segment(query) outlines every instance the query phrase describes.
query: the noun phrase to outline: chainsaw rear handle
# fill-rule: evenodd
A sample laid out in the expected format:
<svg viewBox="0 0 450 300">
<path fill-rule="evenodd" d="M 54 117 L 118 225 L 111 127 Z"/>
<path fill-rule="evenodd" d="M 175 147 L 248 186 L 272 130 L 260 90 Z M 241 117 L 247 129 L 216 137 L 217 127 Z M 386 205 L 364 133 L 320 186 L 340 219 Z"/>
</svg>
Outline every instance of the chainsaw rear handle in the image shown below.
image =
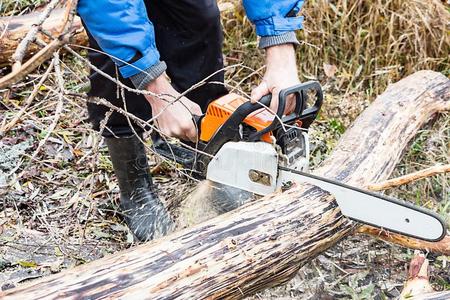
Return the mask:
<svg viewBox="0 0 450 300">
<path fill-rule="evenodd" d="M 284 124 L 292 125 L 298 120 L 302 121 L 302 128 L 308 128 L 317 115 L 322 105 L 323 101 L 323 93 L 321 87 L 319 83 L 315 81 L 310 81 L 280 91 L 280 98 L 285 98 L 292 94 L 296 95 L 296 107 L 293 113 L 282 118 Z M 316 98 L 312 107 L 307 107 L 308 97 L 308 91 L 314 91 Z"/>
</svg>

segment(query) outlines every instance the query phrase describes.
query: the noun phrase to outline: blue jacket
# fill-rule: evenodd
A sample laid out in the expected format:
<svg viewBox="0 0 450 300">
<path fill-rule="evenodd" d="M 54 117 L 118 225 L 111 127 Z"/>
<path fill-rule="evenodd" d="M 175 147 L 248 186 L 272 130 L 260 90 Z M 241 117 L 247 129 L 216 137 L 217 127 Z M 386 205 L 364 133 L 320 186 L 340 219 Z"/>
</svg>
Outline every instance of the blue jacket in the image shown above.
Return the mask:
<svg viewBox="0 0 450 300">
<path fill-rule="evenodd" d="M 78 12 L 90 32 L 98 43 L 102 50 L 112 57 L 118 66 L 123 77 L 128 78 L 158 63 L 160 56 L 155 44 L 154 27 L 147 17 L 146 8 L 143 0 L 78 0 Z M 278 35 L 302 28 L 303 17 L 295 17 L 305 1 L 299 0 L 242 0 L 248 17 L 256 25 L 256 33 L 260 36 L 269 36 Z M 124 63 L 131 61 L 138 52 L 142 53 L 142 57 L 130 65 Z"/>
</svg>

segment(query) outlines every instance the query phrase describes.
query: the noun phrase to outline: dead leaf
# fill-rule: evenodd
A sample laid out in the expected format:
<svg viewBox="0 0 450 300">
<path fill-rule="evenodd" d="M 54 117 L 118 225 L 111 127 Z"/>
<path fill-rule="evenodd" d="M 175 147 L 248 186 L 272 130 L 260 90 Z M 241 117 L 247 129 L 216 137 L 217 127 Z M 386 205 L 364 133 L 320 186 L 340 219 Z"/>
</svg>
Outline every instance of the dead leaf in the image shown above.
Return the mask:
<svg viewBox="0 0 450 300">
<path fill-rule="evenodd" d="M 56 261 L 50 265 L 50 270 L 52 273 L 56 273 L 60 272 L 62 267 L 63 261 L 64 260 L 58 260 Z"/>
<path fill-rule="evenodd" d="M 68 194 L 72 191 L 69 189 L 62 189 L 49 196 L 49 199 L 55 200 L 67 198 Z"/>
<path fill-rule="evenodd" d="M 21 266 L 25 268 L 34 268 L 38 266 L 36 262 L 32 261 L 18 261 L 17 263 Z"/>
<path fill-rule="evenodd" d="M 324 72 L 327 77 L 332 78 L 333 78 L 335 74 L 337 71 L 337 67 L 335 65 L 325 64 L 324 62 L 323 66 Z"/>
</svg>

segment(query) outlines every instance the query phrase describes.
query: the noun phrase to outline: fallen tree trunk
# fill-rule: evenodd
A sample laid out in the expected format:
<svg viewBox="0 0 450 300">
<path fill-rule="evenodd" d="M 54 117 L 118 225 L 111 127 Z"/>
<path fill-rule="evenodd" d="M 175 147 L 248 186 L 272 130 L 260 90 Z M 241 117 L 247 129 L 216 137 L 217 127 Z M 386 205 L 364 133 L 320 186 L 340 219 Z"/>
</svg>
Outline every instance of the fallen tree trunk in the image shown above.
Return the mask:
<svg viewBox="0 0 450 300">
<path fill-rule="evenodd" d="M 20 16 L 6 17 L 0 18 L 0 65 L 9 65 L 11 62 L 11 58 L 20 42 L 30 30 L 39 15 L 39 11 Z M 51 34 L 53 38 L 51 38 L 41 33 L 36 34 L 38 38 L 48 43 L 50 43 L 53 39 L 58 37 L 61 32 L 62 27 L 65 20 L 64 9 L 60 8 L 53 11 L 43 24 L 42 28 L 47 32 Z M 83 28 L 79 17 L 75 17 L 74 22 L 73 20 L 71 31 L 74 30 L 73 36 L 71 36 L 71 42 L 78 45 L 88 45 L 88 38 Z M 35 44 L 31 43 L 27 49 L 27 53 L 25 57 L 29 57 L 37 52 L 42 48 Z"/>
<path fill-rule="evenodd" d="M 19 298 L 30 298 L 35 299 L 121 297 L 136 299 L 227 298 L 238 299 L 266 288 L 285 283 L 298 271 L 300 267 L 353 231 L 358 225 L 342 216 L 332 196 L 317 187 L 301 184 L 285 192 L 271 195 L 233 211 L 163 238 L 26 285 L 1 294 L 4 299 Z M 346 132 L 333 153 L 315 173 L 361 187 L 371 183 L 387 179 L 400 159 L 402 153 L 410 140 L 425 123 L 437 112 L 450 109 L 450 81 L 443 75 L 429 71 L 421 71 L 389 87 L 356 121 Z"/>
</svg>

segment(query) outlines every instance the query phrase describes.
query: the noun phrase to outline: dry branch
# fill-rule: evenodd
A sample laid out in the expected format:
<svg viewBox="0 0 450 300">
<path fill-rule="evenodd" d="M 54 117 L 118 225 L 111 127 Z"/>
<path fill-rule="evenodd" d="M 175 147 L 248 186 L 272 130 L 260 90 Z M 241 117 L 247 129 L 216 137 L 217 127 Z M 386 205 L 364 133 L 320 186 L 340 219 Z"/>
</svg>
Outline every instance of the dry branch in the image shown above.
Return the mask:
<svg viewBox="0 0 450 300">
<path fill-rule="evenodd" d="M 69 41 L 72 35 L 73 35 L 72 28 L 73 21 L 75 17 L 77 4 L 78 0 L 67 1 L 67 5 L 64 11 L 63 18 L 59 30 L 59 34 L 48 44 L 34 55 L 23 65 L 18 60 L 16 63 L 11 73 L 1 78 L 0 79 L 0 89 L 7 87 L 23 79 L 27 75 L 34 70 L 44 62 L 48 60 L 53 54 Z M 15 58 L 20 58 L 19 55 Z M 33 39 L 37 38 L 35 35 Z"/>
<path fill-rule="evenodd" d="M 301 266 L 351 233 L 356 224 L 342 216 L 332 196 L 320 189 L 306 184 L 300 184 L 283 193 L 273 194 L 228 213 L 160 239 L 29 284 L 0 294 L 4 299 L 21 298 L 43 299 L 72 298 L 126 297 L 131 299 L 216 298 L 238 299 L 269 287 L 281 284 L 289 280 Z M 450 80 L 441 74 L 429 71 L 421 71 L 391 86 L 364 112 L 344 135 L 333 153 L 315 173 L 361 187 L 388 178 L 409 142 L 430 117 L 448 107 L 450 96 Z"/>
<path fill-rule="evenodd" d="M 359 233 L 369 235 L 375 237 L 384 241 L 404 246 L 404 247 L 421 250 L 438 253 L 445 255 L 450 255 L 450 235 L 445 236 L 444 239 L 438 242 L 428 242 L 404 236 L 399 234 L 383 231 L 373 227 L 364 225 L 357 228 L 356 232 Z"/>
<path fill-rule="evenodd" d="M 39 15 L 39 13 L 32 13 L 14 17 L 4 17 L 0 18 L 0 32 L 5 30 L 5 34 L 0 37 L 0 65 L 10 65 L 13 61 L 12 56 L 18 47 L 19 44 L 32 29 L 36 19 Z M 35 38 L 40 39 L 47 43 L 49 43 L 61 33 L 61 29 L 64 23 L 64 9 L 60 8 L 54 10 L 44 22 L 41 28 L 46 32 L 50 34 L 52 38 L 39 32 L 35 36 Z M 88 43 L 87 35 L 83 29 L 81 21 L 79 17 L 75 17 L 71 29 L 74 33 L 71 39 L 72 44 L 87 45 Z M 40 47 L 34 43 L 30 43 L 25 52 L 25 58 L 29 57 L 39 51 Z"/>
<path fill-rule="evenodd" d="M 445 165 L 439 165 L 431 167 L 409 174 L 396 178 L 391 179 L 383 182 L 369 185 L 368 188 L 373 191 L 380 191 L 399 186 L 421 179 L 443 173 L 450 172 L 450 163 Z"/>
<path fill-rule="evenodd" d="M 15 70 L 1 78 L 0 79 L 0 89 L 8 87 L 13 84 L 21 80 L 26 76 L 33 71 L 39 66 L 50 58 L 53 54 L 56 51 L 63 45 L 65 44 L 65 41 L 56 39 L 43 48 L 31 58 L 23 64 L 20 68 Z"/>
<path fill-rule="evenodd" d="M 49 17 L 50 14 L 59 2 L 59 0 L 52 0 L 45 8 L 43 12 L 39 14 L 39 15 L 36 19 L 36 21 L 32 23 L 31 27 L 28 31 L 23 39 L 21 40 L 12 56 L 14 63 L 12 68 L 14 72 L 19 69 L 21 65 L 29 44 L 35 40 L 37 34 L 45 20 Z"/>
</svg>

